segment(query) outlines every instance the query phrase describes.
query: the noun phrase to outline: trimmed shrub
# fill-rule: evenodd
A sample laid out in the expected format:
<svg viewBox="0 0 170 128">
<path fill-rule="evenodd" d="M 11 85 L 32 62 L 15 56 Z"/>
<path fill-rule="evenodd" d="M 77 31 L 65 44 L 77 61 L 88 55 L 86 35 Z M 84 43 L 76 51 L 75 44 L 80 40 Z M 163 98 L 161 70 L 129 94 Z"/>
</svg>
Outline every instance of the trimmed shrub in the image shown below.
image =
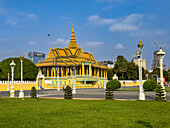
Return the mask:
<svg viewBox="0 0 170 128">
<path fill-rule="evenodd" d="M 111 90 L 113 91 L 120 88 L 121 87 L 121 83 L 117 80 L 111 80 L 107 83 L 106 88 L 112 89 Z"/>
<path fill-rule="evenodd" d="M 156 90 L 156 100 L 159 101 L 166 101 L 166 96 L 165 98 L 164 90 L 161 85 L 157 85 Z"/>
<path fill-rule="evenodd" d="M 106 91 L 106 99 L 114 99 L 113 89 L 111 88 L 113 88 L 112 85 L 108 84 L 107 84 L 106 88 L 107 86 L 105 93 Z"/>
<path fill-rule="evenodd" d="M 148 79 L 150 80 L 146 80 L 143 85 L 144 90 L 149 91 L 151 91 L 155 89 L 157 85 L 157 84 L 154 80 Z"/>
<path fill-rule="evenodd" d="M 67 85 L 65 90 L 64 99 L 72 99 L 72 90 L 70 86 L 68 85 Z"/>
<path fill-rule="evenodd" d="M 31 90 L 30 96 L 33 98 L 36 98 L 37 97 L 36 92 L 36 88 L 33 86 Z"/>
</svg>

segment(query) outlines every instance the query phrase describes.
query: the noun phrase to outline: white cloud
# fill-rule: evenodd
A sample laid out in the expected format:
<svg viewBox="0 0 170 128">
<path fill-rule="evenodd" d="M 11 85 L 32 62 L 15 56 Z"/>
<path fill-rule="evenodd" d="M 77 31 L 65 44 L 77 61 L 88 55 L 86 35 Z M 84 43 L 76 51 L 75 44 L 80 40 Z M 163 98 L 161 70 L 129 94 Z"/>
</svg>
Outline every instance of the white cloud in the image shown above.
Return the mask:
<svg viewBox="0 0 170 128">
<path fill-rule="evenodd" d="M 5 42 L 9 40 L 6 38 L 0 38 L 0 42 Z"/>
<path fill-rule="evenodd" d="M 110 18 L 106 19 L 102 18 L 97 15 L 92 15 L 88 17 L 88 20 L 90 24 L 99 25 L 107 25 L 109 26 L 109 30 L 114 32 L 117 31 L 132 31 L 137 30 L 142 23 L 136 23 L 145 15 L 139 14 L 132 14 L 124 17 L 118 18 L 114 18 L 116 19 Z"/>
<path fill-rule="evenodd" d="M 6 23 L 11 25 L 12 26 L 16 27 L 18 24 L 19 23 L 15 20 L 7 20 Z"/>
<path fill-rule="evenodd" d="M 117 2 L 121 2 L 126 0 L 96 0 L 99 2 L 110 2 L 108 3 Z"/>
<path fill-rule="evenodd" d="M 59 38 L 54 42 L 52 42 L 52 44 L 62 46 L 68 46 L 68 45 L 70 41 L 69 40 L 61 39 L 63 38 Z"/>
<path fill-rule="evenodd" d="M 167 31 L 165 30 L 138 30 L 133 32 L 132 32 L 128 35 L 131 37 L 136 37 L 134 38 L 139 37 L 137 38 L 142 37 L 146 37 L 157 36 L 161 36 L 167 34 Z"/>
<path fill-rule="evenodd" d="M 37 42 L 35 41 L 30 41 L 28 44 L 33 46 L 37 44 Z"/>
<path fill-rule="evenodd" d="M 38 20 L 38 19 L 37 15 L 33 14 L 29 14 L 28 17 L 28 19 L 33 20 Z"/>
<path fill-rule="evenodd" d="M 87 42 L 85 43 L 85 47 L 94 48 L 101 46 L 105 43 L 101 42 L 96 42 L 98 41 L 94 42 Z"/>
<path fill-rule="evenodd" d="M 119 43 L 119 45 L 118 43 L 115 47 L 115 49 L 124 49 L 124 46 L 123 45 Z"/>
</svg>

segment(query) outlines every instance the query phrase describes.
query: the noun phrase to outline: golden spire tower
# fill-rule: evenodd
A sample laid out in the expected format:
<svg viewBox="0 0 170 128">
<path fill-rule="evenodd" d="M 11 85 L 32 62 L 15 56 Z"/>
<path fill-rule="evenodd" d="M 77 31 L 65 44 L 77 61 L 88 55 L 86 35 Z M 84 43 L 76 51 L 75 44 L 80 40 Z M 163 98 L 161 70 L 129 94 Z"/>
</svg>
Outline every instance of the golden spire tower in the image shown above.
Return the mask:
<svg viewBox="0 0 170 128">
<path fill-rule="evenodd" d="M 77 43 L 76 42 L 74 31 L 74 27 L 72 23 L 72 31 L 70 43 L 68 46 L 68 48 L 75 49 L 79 48 L 78 47 Z"/>
</svg>

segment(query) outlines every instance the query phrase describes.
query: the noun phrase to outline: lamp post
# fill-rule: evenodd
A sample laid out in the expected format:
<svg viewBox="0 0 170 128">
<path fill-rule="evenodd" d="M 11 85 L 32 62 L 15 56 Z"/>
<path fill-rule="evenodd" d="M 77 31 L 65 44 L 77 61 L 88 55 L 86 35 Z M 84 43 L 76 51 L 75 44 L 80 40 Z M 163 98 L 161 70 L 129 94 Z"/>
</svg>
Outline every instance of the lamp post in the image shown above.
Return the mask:
<svg viewBox="0 0 170 128">
<path fill-rule="evenodd" d="M 9 76 L 10 74 L 8 72 L 8 86 L 7 91 L 9 91 Z"/>
<path fill-rule="evenodd" d="M 57 73 L 57 77 L 58 85 L 58 89 L 56 90 L 60 91 L 59 80 L 59 73 Z"/>
<path fill-rule="evenodd" d="M 165 88 L 163 82 L 164 81 L 163 76 L 163 59 L 165 55 L 165 52 L 163 52 L 161 46 L 159 52 L 157 52 L 158 58 L 159 56 L 160 66 L 160 83 L 163 89 L 164 89 L 165 98 L 166 100 L 166 93 Z"/>
<path fill-rule="evenodd" d="M 21 64 L 21 89 L 19 94 L 19 98 L 24 98 L 23 84 L 23 58 L 24 58 L 22 53 L 20 58 Z"/>
<path fill-rule="evenodd" d="M 76 93 L 75 82 L 75 72 L 74 71 L 76 70 L 73 68 L 72 69 L 72 74 L 74 72 L 74 76 L 73 74 L 72 77 L 72 81 L 73 79 L 72 85 L 73 83 L 73 89 L 72 93 L 75 94 Z"/>
<path fill-rule="evenodd" d="M 14 68 L 16 64 L 15 64 L 13 60 L 12 61 L 10 64 L 12 72 L 12 84 L 10 92 L 10 97 L 15 97 L 14 83 Z"/>
<path fill-rule="evenodd" d="M 142 79 L 142 54 L 141 56 L 143 45 L 140 39 L 138 46 L 138 52 L 137 50 L 136 54 L 138 57 L 139 72 L 139 100 L 145 100 L 145 96 L 143 88 Z"/>
</svg>

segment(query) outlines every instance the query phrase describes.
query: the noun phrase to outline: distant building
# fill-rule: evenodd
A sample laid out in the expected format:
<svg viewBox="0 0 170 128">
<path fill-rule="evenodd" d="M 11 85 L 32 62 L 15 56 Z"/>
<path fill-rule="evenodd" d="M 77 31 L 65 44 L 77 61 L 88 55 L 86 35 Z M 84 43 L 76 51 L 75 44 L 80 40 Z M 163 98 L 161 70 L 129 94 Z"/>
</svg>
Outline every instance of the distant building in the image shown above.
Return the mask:
<svg viewBox="0 0 170 128">
<path fill-rule="evenodd" d="M 155 50 L 153 54 L 154 55 L 152 63 L 152 69 L 157 68 L 161 67 L 160 66 L 159 57 L 158 58 L 157 54 L 159 51 L 160 50 Z"/>
<path fill-rule="evenodd" d="M 161 67 L 160 66 L 160 64 L 159 57 L 157 56 L 157 52 L 159 52 L 159 50 L 155 50 L 153 56 L 154 54 L 154 57 L 152 63 L 152 69 L 157 68 Z M 166 70 L 166 65 L 163 65 L 163 69 Z"/>
<path fill-rule="evenodd" d="M 134 57 L 131 62 L 135 63 L 135 65 L 138 65 L 138 57 Z M 146 60 L 144 59 L 142 59 L 142 66 L 146 71 Z"/>
<path fill-rule="evenodd" d="M 97 63 L 103 64 L 103 65 L 108 67 L 109 68 L 113 68 L 114 66 L 113 61 L 100 61 Z"/>
<path fill-rule="evenodd" d="M 40 61 L 44 60 L 45 58 L 45 54 L 44 53 L 36 52 L 30 52 L 28 53 L 28 57 L 32 62 L 33 60 L 34 64 L 36 64 Z"/>
</svg>

